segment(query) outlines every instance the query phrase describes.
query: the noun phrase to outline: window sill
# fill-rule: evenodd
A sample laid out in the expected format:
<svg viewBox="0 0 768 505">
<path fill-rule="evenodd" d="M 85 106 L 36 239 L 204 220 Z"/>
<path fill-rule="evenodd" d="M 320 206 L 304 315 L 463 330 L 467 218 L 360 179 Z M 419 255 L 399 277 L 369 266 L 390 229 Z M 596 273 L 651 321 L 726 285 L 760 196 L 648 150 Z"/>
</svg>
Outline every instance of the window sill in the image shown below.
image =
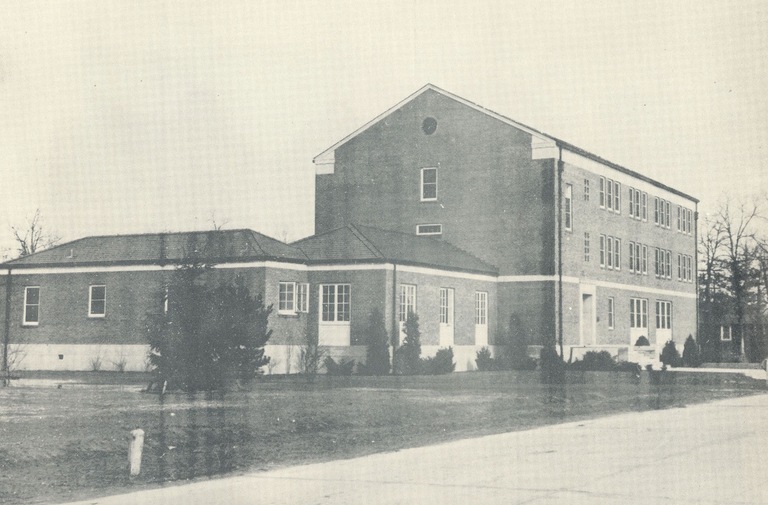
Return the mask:
<svg viewBox="0 0 768 505">
<path fill-rule="evenodd" d="M 298 318 L 300 314 L 297 312 L 292 312 L 285 311 L 281 312 L 278 312 L 278 316 L 284 318 Z"/>
<path fill-rule="evenodd" d="M 349 326 L 351 322 L 347 321 L 340 322 L 328 321 L 320 321 L 319 324 L 321 326 Z"/>
<path fill-rule="evenodd" d="M 39 323 L 33 323 L 25 322 L 27 323 L 22 323 L 22 328 L 37 328 L 39 325 Z"/>
<path fill-rule="evenodd" d="M 88 315 L 88 319 L 91 320 L 102 320 L 106 319 L 106 315 Z"/>
</svg>

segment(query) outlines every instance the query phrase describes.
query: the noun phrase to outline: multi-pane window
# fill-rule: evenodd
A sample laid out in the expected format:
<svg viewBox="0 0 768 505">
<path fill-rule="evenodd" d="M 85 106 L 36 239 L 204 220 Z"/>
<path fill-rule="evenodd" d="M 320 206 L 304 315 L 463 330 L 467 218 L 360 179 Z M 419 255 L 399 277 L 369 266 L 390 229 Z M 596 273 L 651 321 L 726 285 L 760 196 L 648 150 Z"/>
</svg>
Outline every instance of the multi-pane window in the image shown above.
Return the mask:
<svg viewBox="0 0 768 505">
<path fill-rule="evenodd" d="M 399 312 L 399 322 L 405 322 L 409 313 L 416 313 L 416 285 L 402 284 L 400 287 Z"/>
<path fill-rule="evenodd" d="M 39 324 L 40 289 L 39 287 L 28 286 L 30 287 L 25 287 L 24 294 L 23 320 L 23 325 L 28 326 L 35 326 Z"/>
<path fill-rule="evenodd" d="M 731 341 L 732 339 L 732 326 L 729 325 L 727 326 L 720 325 L 720 337 L 721 341 Z"/>
<path fill-rule="evenodd" d="M 599 263 L 601 267 L 606 267 L 606 235 L 600 235 L 599 240 Z"/>
<path fill-rule="evenodd" d="M 615 314 L 614 297 L 607 297 L 608 306 L 608 310 L 607 314 L 608 326 L 609 329 L 614 329 L 615 325 Z"/>
<path fill-rule="evenodd" d="M 565 203 L 564 201 L 565 208 L 565 230 L 571 230 L 572 228 L 573 211 L 572 204 L 572 184 L 565 184 Z"/>
<path fill-rule="evenodd" d="M 614 201 L 613 196 L 613 191 L 614 187 L 612 179 L 606 179 L 606 208 L 609 210 L 613 210 L 613 205 Z"/>
<path fill-rule="evenodd" d="M 689 209 L 686 209 L 687 232 L 689 235 L 693 233 L 693 211 Z"/>
<path fill-rule="evenodd" d="M 437 200 L 437 193 L 438 183 L 437 168 L 422 168 L 421 173 L 421 201 L 432 201 Z"/>
<path fill-rule="evenodd" d="M 621 240 L 610 236 L 600 235 L 600 266 L 612 269 L 621 270 Z"/>
<path fill-rule="evenodd" d="M 678 281 L 682 281 L 683 279 L 683 272 L 684 268 L 683 264 L 684 260 L 682 255 L 681 254 L 677 254 L 677 277 Z"/>
<path fill-rule="evenodd" d="M 278 305 L 278 313 L 290 313 L 292 314 L 296 312 L 296 282 L 279 282 Z"/>
<path fill-rule="evenodd" d="M 629 272 L 634 274 L 635 270 L 635 251 L 634 242 L 629 241 Z"/>
<path fill-rule="evenodd" d="M 621 211 L 621 207 L 620 206 L 621 202 L 620 193 L 620 183 L 614 181 L 614 211 L 618 213 L 622 212 Z"/>
<path fill-rule="evenodd" d="M 648 269 L 647 265 L 648 263 L 647 258 L 648 260 L 647 255 L 648 249 L 646 245 L 642 245 L 642 271 L 643 275 L 648 273 Z"/>
<path fill-rule="evenodd" d="M 648 324 L 648 300 L 639 298 L 630 298 L 630 328 L 647 328 Z"/>
<path fill-rule="evenodd" d="M 642 221 L 647 221 L 647 202 L 648 198 L 646 192 L 643 192 L 641 196 L 641 215 Z"/>
<path fill-rule="evenodd" d="M 669 229 L 671 227 L 671 223 L 670 214 L 671 216 L 670 207 L 670 202 L 668 201 L 664 201 L 665 217 L 665 227 Z"/>
<path fill-rule="evenodd" d="M 684 210 L 679 206 L 676 206 L 676 212 L 677 216 L 676 223 L 676 228 L 678 233 L 683 232 L 684 228 L 682 211 Z"/>
<path fill-rule="evenodd" d="M 105 317 L 106 299 L 106 286 L 102 285 L 93 285 L 89 287 L 89 317 Z"/>
<path fill-rule="evenodd" d="M 665 250 L 665 275 L 667 279 L 671 279 L 672 277 L 672 270 L 671 251 L 667 250 L 666 252 Z"/>
<path fill-rule="evenodd" d="M 326 284 L 320 286 L 321 298 L 321 322 L 349 322 L 351 309 L 351 284 Z"/>
<path fill-rule="evenodd" d="M 660 278 L 672 279 L 672 255 L 671 251 L 658 248 L 656 248 L 655 269 L 655 275 Z"/>
<path fill-rule="evenodd" d="M 633 273 L 640 274 L 642 266 L 641 253 L 641 245 L 637 243 L 633 242 L 629 242 L 629 271 Z"/>
<path fill-rule="evenodd" d="M 605 192 L 606 188 L 606 181 L 604 177 L 600 177 L 599 184 L 599 205 L 602 209 L 603 208 L 605 207 L 606 200 L 606 196 Z"/>
<path fill-rule="evenodd" d="M 453 320 L 453 288 L 440 288 L 440 324 L 452 324 Z"/>
<path fill-rule="evenodd" d="M 584 261 L 589 263 L 590 259 L 590 235 L 587 231 L 584 234 Z"/>
<path fill-rule="evenodd" d="M 584 179 L 584 192 L 583 197 L 584 201 L 589 201 L 590 199 L 590 180 L 588 179 Z"/>
<path fill-rule="evenodd" d="M 660 225 L 660 209 L 661 203 L 659 198 L 658 197 L 654 197 L 654 224 L 656 225 Z"/>
<path fill-rule="evenodd" d="M 693 282 L 693 271 L 692 267 L 693 259 L 690 255 L 685 258 L 686 262 L 685 267 L 686 276 L 686 280 L 689 282 Z"/>
<path fill-rule="evenodd" d="M 641 220 L 641 211 L 643 207 L 641 200 L 641 194 L 640 190 L 630 187 L 628 195 L 629 195 L 629 216 L 636 219 Z"/>
<path fill-rule="evenodd" d="M 309 313 L 309 283 L 298 283 L 296 291 L 296 308 L 297 312 Z"/>
<path fill-rule="evenodd" d="M 669 301 L 662 301 L 660 300 L 656 302 L 656 329 L 671 329 L 671 313 L 672 303 Z"/>
<path fill-rule="evenodd" d="M 488 305 L 488 292 L 480 292 L 478 290 L 475 294 L 475 325 L 487 325 Z"/>
</svg>

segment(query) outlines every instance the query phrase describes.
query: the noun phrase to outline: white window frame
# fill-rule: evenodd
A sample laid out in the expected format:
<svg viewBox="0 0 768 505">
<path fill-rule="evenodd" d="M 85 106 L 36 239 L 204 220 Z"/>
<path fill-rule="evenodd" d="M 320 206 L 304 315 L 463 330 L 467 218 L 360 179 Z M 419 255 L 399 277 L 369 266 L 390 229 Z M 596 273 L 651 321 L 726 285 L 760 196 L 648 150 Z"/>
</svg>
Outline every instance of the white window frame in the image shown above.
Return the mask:
<svg viewBox="0 0 768 505">
<path fill-rule="evenodd" d="M 634 212 L 634 202 L 635 198 L 634 188 L 630 187 L 628 188 L 629 196 L 629 214 L 628 214 L 630 218 L 634 218 L 635 217 Z"/>
<path fill-rule="evenodd" d="M 607 237 L 602 234 L 599 237 L 599 264 L 601 268 L 606 268 L 606 241 Z"/>
<path fill-rule="evenodd" d="M 449 292 L 454 290 L 451 288 L 444 288 L 440 288 L 440 324 L 449 325 L 453 325 L 454 313 L 454 308 L 451 302 L 453 298 Z"/>
<path fill-rule="evenodd" d="M 630 328 L 639 329 L 647 329 L 648 325 L 648 300 L 645 298 L 630 298 Z"/>
<path fill-rule="evenodd" d="M 613 261 L 614 257 L 613 252 L 613 238 L 607 235 L 606 240 L 606 268 L 613 269 Z"/>
<path fill-rule="evenodd" d="M 647 269 L 648 263 L 648 254 L 647 256 L 648 250 L 647 245 L 642 245 L 642 274 L 647 276 L 648 272 L 648 267 Z"/>
<path fill-rule="evenodd" d="M 665 212 L 665 225 L 667 229 L 671 229 L 671 217 L 670 204 L 669 200 L 664 202 Z"/>
<path fill-rule="evenodd" d="M 336 284 L 321 284 L 319 287 L 319 294 L 318 298 L 319 308 L 319 318 L 320 324 L 330 324 L 349 325 L 351 318 L 351 284 L 347 283 L 338 283 Z M 339 302 L 341 293 L 345 295 L 345 300 Z M 332 301 L 325 296 L 330 294 L 334 295 Z M 325 304 L 332 308 L 329 312 L 325 310 Z"/>
<path fill-rule="evenodd" d="M 672 261 L 671 259 L 672 255 L 671 251 L 667 250 L 665 251 L 666 255 L 666 260 L 665 267 L 666 278 L 671 280 L 672 276 Z"/>
<path fill-rule="evenodd" d="M 480 291 L 475 291 L 475 326 L 487 326 L 488 322 L 488 292 Z"/>
<path fill-rule="evenodd" d="M 661 224 L 660 213 L 660 207 L 662 206 L 658 197 L 654 197 L 654 224 L 658 226 L 662 225 Z"/>
<path fill-rule="evenodd" d="M 586 262 L 590 262 L 590 233 L 585 231 L 584 236 L 584 261 Z"/>
<path fill-rule="evenodd" d="M 442 228 L 442 224 L 420 224 L 416 226 L 416 234 L 420 236 L 437 236 L 442 235 L 443 231 Z M 437 227 L 437 231 L 423 231 L 428 227 Z"/>
<path fill-rule="evenodd" d="M 607 297 L 608 306 L 607 319 L 608 325 L 608 329 L 614 330 L 615 326 L 615 302 L 614 297 Z"/>
<path fill-rule="evenodd" d="M 647 221 L 647 204 L 648 196 L 646 192 L 642 192 L 642 221 L 645 222 Z"/>
<path fill-rule="evenodd" d="M 672 302 L 664 300 L 656 300 L 656 329 L 671 329 L 671 318 Z"/>
<path fill-rule="evenodd" d="M 720 340 L 725 342 L 729 342 L 732 341 L 732 325 L 721 325 L 720 328 Z M 725 331 L 727 328 L 727 332 Z M 726 337 L 727 334 L 727 339 Z"/>
<path fill-rule="evenodd" d="M 88 292 L 89 293 L 88 300 L 88 318 L 105 318 L 106 314 L 106 285 L 102 284 L 98 284 L 96 285 L 90 285 Z M 103 312 L 99 313 L 94 312 L 93 307 L 93 301 L 102 301 L 104 305 Z M 103 288 L 104 292 L 104 299 L 94 299 L 93 294 L 95 288 Z"/>
<path fill-rule="evenodd" d="M 618 181 L 614 181 L 614 212 L 621 215 L 621 185 Z"/>
<path fill-rule="evenodd" d="M 614 238 L 614 269 L 620 272 L 621 268 L 621 239 Z"/>
<path fill-rule="evenodd" d="M 635 261 L 635 243 L 631 241 L 629 241 L 629 272 L 631 273 L 635 273 L 635 267 L 634 269 Z"/>
<path fill-rule="evenodd" d="M 584 195 L 583 197 L 584 201 L 590 201 L 590 180 L 585 178 L 584 181 Z"/>
<path fill-rule="evenodd" d="M 41 291 L 40 286 L 26 286 L 24 289 L 24 301 L 22 319 L 22 326 L 38 326 L 40 319 L 40 299 Z M 27 321 L 28 307 L 37 307 L 37 317 L 35 321 Z M 29 303 L 29 290 L 37 290 L 37 303 Z"/>
<path fill-rule="evenodd" d="M 606 191 L 606 210 L 613 211 L 613 205 L 614 201 L 613 196 L 613 191 L 614 187 L 612 179 L 606 179 L 607 188 Z"/>
<path fill-rule="evenodd" d="M 400 284 L 400 291 L 398 309 L 398 320 L 402 323 L 406 322 L 408 313 L 410 312 L 417 313 L 417 287 L 413 284 Z"/>
<path fill-rule="evenodd" d="M 278 315 L 291 315 L 296 314 L 296 282 L 288 281 L 280 281 L 278 288 Z"/>
<path fill-rule="evenodd" d="M 420 178 L 420 201 L 424 202 L 435 201 L 438 199 L 438 167 L 425 167 L 421 169 Z M 430 171 L 434 169 L 435 179 L 435 183 L 425 183 L 424 178 L 425 171 Z M 434 197 L 425 197 L 425 190 L 428 185 L 434 185 Z"/>
<path fill-rule="evenodd" d="M 605 192 L 606 180 L 605 178 L 601 176 L 599 180 L 599 207 L 604 209 L 605 207 L 606 196 Z"/>
<path fill-rule="evenodd" d="M 309 283 L 297 283 L 296 288 L 296 311 L 300 313 L 309 313 L 309 300 L 310 294 Z"/>
<path fill-rule="evenodd" d="M 635 219 L 640 220 L 641 218 L 641 193 L 639 189 L 635 189 L 634 191 L 635 197 L 635 209 L 634 215 Z"/>
<path fill-rule="evenodd" d="M 573 225 L 573 214 L 572 195 L 573 193 L 572 184 L 565 184 L 564 197 L 565 200 L 564 205 L 564 226 L 566 231 L 572 231 Z"/>
</svg>

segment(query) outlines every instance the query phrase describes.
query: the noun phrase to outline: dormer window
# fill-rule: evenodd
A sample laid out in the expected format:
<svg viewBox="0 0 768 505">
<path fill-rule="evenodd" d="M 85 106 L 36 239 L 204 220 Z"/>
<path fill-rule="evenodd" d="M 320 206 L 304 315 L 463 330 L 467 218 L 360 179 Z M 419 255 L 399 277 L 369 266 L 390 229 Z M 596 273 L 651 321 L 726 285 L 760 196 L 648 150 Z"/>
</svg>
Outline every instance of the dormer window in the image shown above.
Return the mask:
<svg viewBox="0 0 768 505">
<path fill-rule="evenodd" d="M 432 168 L 421 168 L 421 201 L 437 201 L 437 168 L 430 167 Z"/>
</svg>

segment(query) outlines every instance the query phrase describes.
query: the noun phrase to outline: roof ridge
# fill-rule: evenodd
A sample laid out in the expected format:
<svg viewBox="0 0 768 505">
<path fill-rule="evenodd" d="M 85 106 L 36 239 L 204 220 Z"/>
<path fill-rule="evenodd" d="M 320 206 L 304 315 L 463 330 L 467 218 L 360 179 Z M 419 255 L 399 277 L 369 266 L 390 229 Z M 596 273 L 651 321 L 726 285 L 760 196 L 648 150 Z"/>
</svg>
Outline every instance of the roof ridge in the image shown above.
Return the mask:
<svg viewBox="0 0 768 505">
<path fill-rule="evenodd" d="M 380 258 L 384 259 L 385 257 L 383 253 L 353 224 L 351 223 L 346 226 L 352 231 L 352 232 L 363 244 L 367 248 L 375 255 Z"/>
</svg>

